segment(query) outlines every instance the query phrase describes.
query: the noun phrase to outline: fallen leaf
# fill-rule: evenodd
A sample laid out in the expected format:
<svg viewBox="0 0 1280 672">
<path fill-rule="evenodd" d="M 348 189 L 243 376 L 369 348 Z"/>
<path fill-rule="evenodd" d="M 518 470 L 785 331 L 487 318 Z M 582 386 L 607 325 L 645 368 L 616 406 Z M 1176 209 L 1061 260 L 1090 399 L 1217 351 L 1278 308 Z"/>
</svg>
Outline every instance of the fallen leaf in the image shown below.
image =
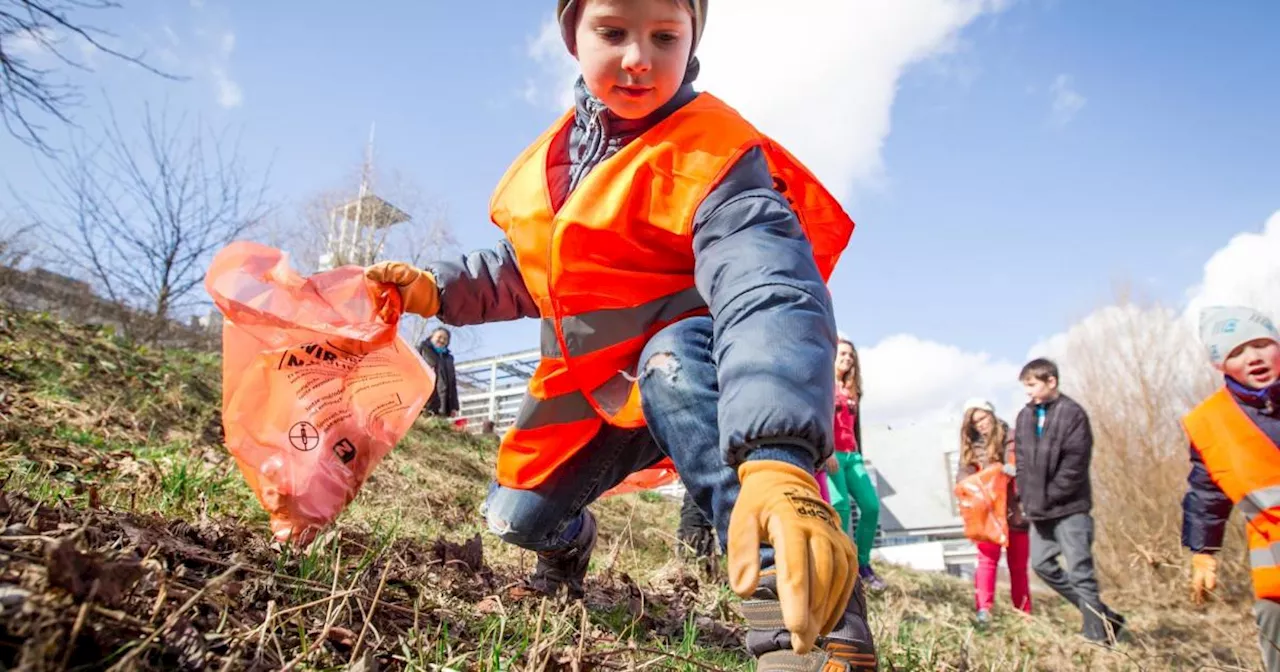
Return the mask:
<svg viewBox="0 0 1280 672">
<path fill-rule="evenodd" d="M 46 568 L 50 585 L 66 590 L 79 602 L 87 598 L 95 581 L 99 584 L 95 600 L 108 605 L 116 604 L 126 595 L 143 575 L 144 571 L 140 563 L 133 561 L 118 561 L 104 562 L 96 556 L 82 553 L 75 548 L 74 541 L 62 540 L 52 545 L 46 555 Z"/>
<path fill-rule="evenodd" d="M 353 648 L 358 635 L 354 632 L 346 628 L 339 626 L 331 626 L 328 635 L 328 640 L 338 646 L 348 649 Z"/>
</svg>

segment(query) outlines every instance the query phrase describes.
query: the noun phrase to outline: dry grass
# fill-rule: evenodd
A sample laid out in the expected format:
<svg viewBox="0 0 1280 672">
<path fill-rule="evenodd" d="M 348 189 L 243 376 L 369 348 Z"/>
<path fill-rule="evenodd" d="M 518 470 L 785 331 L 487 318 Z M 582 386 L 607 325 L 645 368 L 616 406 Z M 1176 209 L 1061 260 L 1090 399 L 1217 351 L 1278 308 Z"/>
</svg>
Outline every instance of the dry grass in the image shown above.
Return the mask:
<svg viewBox="0 0 1280 672">
<path fill-rule="evenodd" d="M 423 420 L 381 466 L 331 533 L 301 553 L 270 544 L 265 518 L 219 444 L 217 358 L 135 348 L 99 331 L 64 325 L 44 318 L 0 312 L 0 482 L 0 666 L 38 670 L 107 669 L 127 661 L 143 669 L 339 669 L 352 664 L 411 670 L 671 669 L 736 670 L 750 667 L 740 648 L 742 627 L 732 593 L 672 558 L 678 504 L 647 494 L 623 496 L 596 505 L 602 531 L 584 605 L 547 602 L 510 589 L 531 566 L 532 556 L 484 535 L 478 511 L 493 465 L 493 444 Z M 1175 563 L 1150 571 L 1139 564 L 1126 586 L 1115 579 L 1124 566 L 1113 554 L 1104 558 L 1109 599 L 1129 615 L 1134 634 L 1114 652 L 1078 639 L 1079 617 L 1051 597 L 1040 596 L 1032 619 L 999 607 L 993 627 L 981 631 L 972 624 L 972 585 L 955 579 L 884 567 L 891 589 L 869 601 L 885 670 L 1076 670 L 1258 669 L 1248 608 L 1232 601 L 1193 611 L 1182 604 L 1183 580 Z M 1174 553 L 1158 536 L 1172 529 L 1165 523 L 1126 548 L 1111 527 L 1103 527 L 1107 553 L 1131 555 L 1148 546 Z M 1161 585 L 1159 571 L 1175 575 Z"/>
</svg>

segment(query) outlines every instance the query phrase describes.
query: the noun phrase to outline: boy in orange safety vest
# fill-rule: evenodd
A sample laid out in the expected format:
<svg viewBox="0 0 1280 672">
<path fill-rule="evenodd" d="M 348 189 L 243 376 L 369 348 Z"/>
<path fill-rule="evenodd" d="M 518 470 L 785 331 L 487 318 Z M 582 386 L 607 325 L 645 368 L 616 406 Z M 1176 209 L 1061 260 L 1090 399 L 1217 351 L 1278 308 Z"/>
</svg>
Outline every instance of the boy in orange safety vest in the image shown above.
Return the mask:
<svg viewBox="0 0 1280 672">
<path fill-rule="evenodd" d="M 731 585 L 744 599 L 748 647 L 762 670 L 876 669 L 875 651 L 865 618 L 854 549 L 812 475 L 832 452 L 833 362 L 837 334 L 825 281 L 853 231 L 853 222 L 826 189 L 797 160 L 721 101 L 691 88 L 699 68 L 694 53 L 705 23 L 708 0 L 559 0 L 557 9 L 566 45 L 581 66 L 575 105 L 515 160 L 493 193 L 489 213 L 506 238 L 496 248 L 417 268 L 391 261 L 368 268 L 367 278 L 399 286 L 404 310 L 459 325 L 532 317 L 542 319 L 541 358 L 514 427 L 502 438 L 495 480 L 484 507 L 489 529 L 508 542 L 538 553 L 529 589 L 580 598 L 597 525 L 587 505 L 631 474 L 669 457 L 727 549 Z"/>
<path fill-rule="evenodd" d="M 1183 424 L 1191 442 L 1191 470 L 1184 499 L 1183 542 L 1192 552 L 1192 600 L 1199 604 L 1216 586 L 1217 563 L 1215 553 L 1220 549 L 1231 508 L 1238 508 L 1245 517 L 1260 644 L 1268 672 L 1280 672 L 1280 447 L 1280 334 L 1270 319 L 1247 307 L 1213 307 L 1203 310 L 1200 321 L 1201 338 L 1215 367 L 1224 373 L 1225 386 L 1186 415 Z"/>
</svg>

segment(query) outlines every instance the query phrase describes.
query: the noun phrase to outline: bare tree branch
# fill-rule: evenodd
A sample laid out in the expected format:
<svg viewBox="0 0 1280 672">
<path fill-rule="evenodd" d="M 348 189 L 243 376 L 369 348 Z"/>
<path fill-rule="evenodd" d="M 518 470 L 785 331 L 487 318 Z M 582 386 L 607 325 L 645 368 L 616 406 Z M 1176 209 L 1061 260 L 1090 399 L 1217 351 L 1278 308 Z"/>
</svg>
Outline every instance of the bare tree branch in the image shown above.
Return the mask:
<svg viewBox="0 0 1280 672">
<path fill-rule="evenodd" d="M 147 316 L 153 325 L 175 317 L 178 313 L 201 303 L 199 291 L 207 262 L 217 250 L 234 240 L 247 237 L 271 210 L 266 200 L 266 178 L 259 182 L 251 178 L 240 155 L 238 141 L 216 133 L 197 120 L 189 124 L 183 115 L 172 123 L 166 111 L 154 112 L 148 105 L 143 116 L 140 142 L 129 141 L 112 108 L 101 143 L 92 147 L 75 141 L 66 157 L 56 163 L 49 180 L 53 194 L 50 212 L 27 204 L 27 213 L 45 229 L 62 233 L 51 242 L 63 261 L 91 280 L 97 293 Z M 133 329 L 135 338 L 148 339 L 145 329 Z"/>
<path fill-rule="evenodd" d="M 81 90 L 51 67 L 40 67 L 36 62 L 36 55 L 45 54 L 70 69 L 88 72 L 92 69 L 66 52 L 67 39 L 167 79 L 185 79 L 156 69 L 145 61 L 145 52 L 126 53 L 105 43 L 116 36 L 106 31 L 80 21 L 81 14 L 121 8 L 120 3 L 113 0 L 0 0 L 0 119 L 9 133 L 21 142 L 48 155 L 54 152 L 43 136 L 49 129 L 37 119 L 43 115 L 60 123 L 74 126 L 69 110 L 82 102 Z"/>
</svg>

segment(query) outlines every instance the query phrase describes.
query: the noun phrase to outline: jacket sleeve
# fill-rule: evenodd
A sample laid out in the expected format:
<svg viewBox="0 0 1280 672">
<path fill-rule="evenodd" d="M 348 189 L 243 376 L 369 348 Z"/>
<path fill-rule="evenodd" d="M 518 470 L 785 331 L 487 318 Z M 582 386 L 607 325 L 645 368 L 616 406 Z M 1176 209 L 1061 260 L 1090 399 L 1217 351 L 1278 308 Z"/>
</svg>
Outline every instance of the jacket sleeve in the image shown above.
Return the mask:
<svg viewBox="0 0 1280 672">
<path fill-rule="evenodd" d="M 1190 448 L 1191 469 L 1187 479 L 1188 488 L 1182 500 L 1183 517 L 1181 538 L 1183 546 L 1196 553 L 1215 553 L 1222 547 L 1227 522 L 1234 504 L 1211 479 L 1198 449 L 1192 444 Z"/>
<path fill-rule="evenodd" d="M 814 472 L 833 451 L 835 326 L 830 295 L 814 261 L 812 249 L 788 203 L 774 189 L 762 149 L 749 150 L 701 204 L 695 216 L 693 236 L 696 286 L 709 307 L 714 324 L 713 360 L 717 363 L 720 396 L 717 408 L 722 450 L 728 463 L 734 467 L 746 459 L 780 459 Z"/>
<path fill-rule="evenodd" d="M 1046 501 L 1052 504 L 1058 504 L 1075 495 L 1088 480 L 1093 440 L 1090 423 L 1087 415 L 1082 409 L 1073 407 L 1074 413 L 1069 425 L 1063 436 L 1058 467 L 1046 487 Z"/>
<path fill-rule="evenodd" d="M 448 325 L 463 326 L 540 316 L 538 310 L 525 284 L 510 243 L 504 239 L 494 250 L 479 250 L 452 260 L 441 260 L 433 262 L 425 267 L 436 279 L 441 301 L 438 318 Z"/>
</svg>

